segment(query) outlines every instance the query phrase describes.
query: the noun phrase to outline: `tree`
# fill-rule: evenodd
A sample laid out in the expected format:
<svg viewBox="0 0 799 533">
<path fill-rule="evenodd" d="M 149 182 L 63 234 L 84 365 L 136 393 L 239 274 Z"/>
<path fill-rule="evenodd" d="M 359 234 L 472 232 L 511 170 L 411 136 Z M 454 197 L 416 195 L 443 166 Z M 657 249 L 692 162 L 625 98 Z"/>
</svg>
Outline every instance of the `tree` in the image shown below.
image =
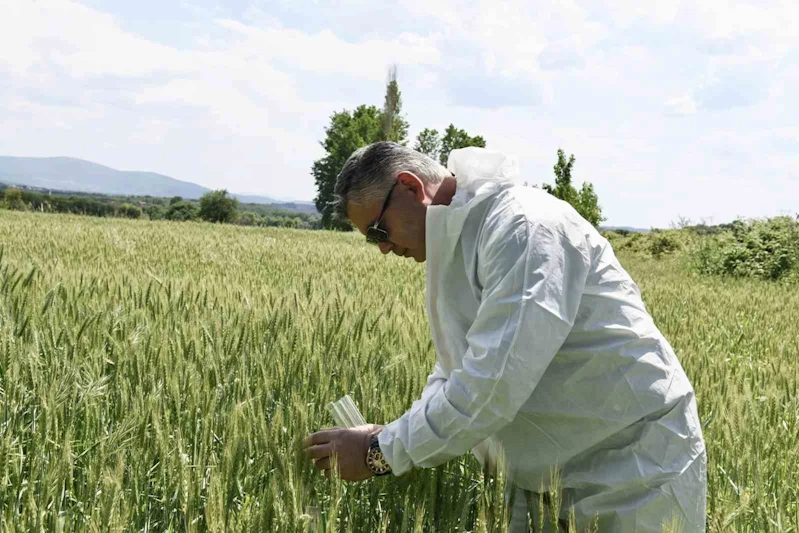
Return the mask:
<svg viewBox="0 0 799 533">
<path fill-rule="evenodd" d="M 27 207 L 23 199 L 22 192 L 20 189 L 14 188 L 9 188 L 5 190 L 4 199 L 4 204 L 7 209 L 24 211 Z"/>
<path fill-rule="evenodd" d="M 257 224 L 258 218 L 256 214 L 248 211 L 241 214 L 239 216 L 236 220 L 237 224 L 245 226 L 253 226 Z"/>
<path fill-rule="evenodd" d="M 150 204 L 145 208 L 144 213 L 148 216 L 150 220 L 160 220 L 165 218 L 165 212 L 164 208 L 160 205 L 156 204 Z"/>
<path fill-rule="evenodd" d="M 330 124 L 325 130 L 325 139 L 320 142 L 327 154 L 313 163 L 312 172 L 318 193 L 314 200 L 317 210 L 322 214 L 321 223 L 323 228 L 351 231 L 352 225 L 347 220 L 336 220 L 333 215 L 334 189 L 337 177 L 347 159 L 358 148 L 382 140 L 388 140 L 402 144 L 406 143 L 408 124 L 401 114 L 401 97 L 396 80 L 395 70 L 387 82 L 385 104 L 382 110 L 374 106 L 361 105 L 352 112 L 345 110 L 332 114 Z M 390 121 L 384 118 L 387 114 L 391 117 Z"/>
<path fill-rule="evenodd" d="M 232 221 L 235 216 L 239 204 L 238 200 L 232 197 L 228 196 L 228 190 L 216 190 L 205 194 L 201 197 L 200 202 L 199 216 L 204 220 L 215 223 L 224 223 Z"/>
<path fill-rule="evenodd" d="M 119 211 L 119 215 L 123 217 L 134 219 L 139 219 L 142 215 L 142 211 L 139 207 L 126 203 L 120 207 Z"/>
<path fill-rule="evenodd" d="M 179 201 L 170 205 L 164 217 L 168 220 L 177 221 L 184 221 L 193 220 L 197 215 L 197 208 L 191 203 L 184 201 Z"/>
<path fill-rule="evenodd" d="M 445 131 L 441 144 L 439 155 L 439 160 L 442 165 L 446 167 L 449 155 L 452 150 L 472 146 L 481 147 L 485 148 L 486 144 L 485 140 L 480 136 L 470 137 L 466 131 L 462 129 L 455 128 L 451 123 Z"/>
<path fill-rule="evenodd" d="M 408 123 L 401 114 L 402 101 L 400 92 L 397 81 L 397 73 L 396 66 L 392 66 L 389 70 L 383 109 L 380 117 L 381 125 L 380 136 L 374 141 L 391 141 L 399 143 L 403 145 L 407 143 L 406 136 L 407 138 Z"/>
<path fill-rule="evenodd" d="M 555 180 L 554 187 L 546 183 L 542 184 L 543 189 L 556 197 L 569 203 L 584 218 L 597 228 L 605 219 L 602 215 L 602 210 L 592 183 L 584 182 L 579 192 L 573 187 L 571 174 L 576 157 L 572 154 L 567 161 L 563 149 L 558 149 L 557 153 L 558 159 L 554 166 Z"/>
<path fill-rule="evenodd" d="M 434 129 L 425 128 L 418 135 L 413 149 L 422 153 L 435 160 L 438 160 L 442 144 L 438 131 Z"/>
</svg>

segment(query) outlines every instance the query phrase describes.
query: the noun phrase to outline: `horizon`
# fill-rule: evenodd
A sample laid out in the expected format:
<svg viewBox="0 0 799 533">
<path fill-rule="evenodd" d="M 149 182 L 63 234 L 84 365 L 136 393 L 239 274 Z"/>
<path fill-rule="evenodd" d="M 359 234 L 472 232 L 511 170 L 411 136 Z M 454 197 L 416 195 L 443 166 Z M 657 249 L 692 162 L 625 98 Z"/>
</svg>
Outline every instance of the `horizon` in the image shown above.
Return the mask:
<svg viewBox="0 0 799 533">
<path fill-rule="evenodd" d="M 125 169 L 115 168 L 105 164 L 94 161 L 68 156 L 61 155 L 51 156 L 35 156 L 23 157 L 10 155 L 0 154 L 0 158 L 35 159 L 67 159 L 97 165 L 118 172 L 125 172 L 151 174 L 193 185 L 200 185 L 193 182 L 169 176 L 160 172 L 151 170 Z M 234 191 L 227 191 L 231 194 L 241 196 L 255 196 L 275 200 L 284 203 L 313 203 L 313 200 L 289 199 L 285 199 L 273 196 L 266 196 L 262 194 Z M 98 191 L 86 191 L 50 188 L 46 190 L 58 192 L 71 192 L 85 194 L 96 194 L 114 196 L 119 196 L 112 193 L 106 193 Z M 0 184 L 36 189 L 42 189 L 42 187 L 33 186 L 24 184 L 8 182 L 0 178 Z M 131 196 L 143 196 L 135 194 Z"/>
<path fill-rule="evenodd" d="M 593 182 L 609 226 L 666 227 L 681 216 L 715 223 L 796 213 L 799 195 L 799 104 L 789 95 L 799 79 L 799 6 L 776 2 L 758 5 L 674 4 L 646 9 L 631 3 L 543 3 L 533 8 L 520 1 L 498 6 L 415 0 L 377 5 L 355 2 L 341 6 L 306 2 L 268 4 L 237 0 L 221 5 L 204 0 L 166 5 L 149 0 L 138 2 L 87 0 L 80 3 L 60 0 L 48 3 L 11 3 L 0 23 L 0 152 L 16 157 L 70 157 L 130 171 L 152 172 L 209 188 L 289 202 L 309 202 L 316 195 L 310 166 L 325 153 L 319 145 L 332 113 L 364 104 L 382 106 L 388 66 L 396 64 L 411 147 L 422 128 L 445 129 L 449 123 L 486 139 L 488 148 L 518 156 L 523 182 L 552 182 L 557 148 L 575 156 L 574 183 Z M 374 21 L 389 19 L 391 27 L 378 27 Z"/>
</svg>

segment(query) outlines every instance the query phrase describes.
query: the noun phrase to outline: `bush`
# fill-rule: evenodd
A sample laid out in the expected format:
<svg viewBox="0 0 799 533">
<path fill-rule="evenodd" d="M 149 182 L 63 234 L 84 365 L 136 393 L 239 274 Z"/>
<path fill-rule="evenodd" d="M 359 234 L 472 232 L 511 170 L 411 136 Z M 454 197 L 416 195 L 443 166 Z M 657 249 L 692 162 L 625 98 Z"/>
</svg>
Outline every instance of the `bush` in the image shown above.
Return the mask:
<svg viewBox="0 0 799 533">
<path fill-rule="evenodd" d="M 702 273 L 738 277 L 752 277 L 767 280 L 799 280 L 799 222 L 789 217 L 778 217 L 768 220 L 761 220 L 746 222 L 739 220 L 729 226 L 729 230 L 717 236 L 704 238 L 691 254 L 695 268 Z"/>
<path fill-rule="evenodd" d="M 653 237 L 649 245 L 649 252 L 656 258 L 661 258 L 663 254 L 671 253 L 680 248 L 680 245 L 676 238 L 670 234 L 666 233 L 659 233 Z"/>
<path fill-rule="evenodd" d="M 253 226 L 257 224 L 258 218 L 256 214 L 252 212 L 245 212 L 240 214 L 236 220 L 237 224 L 245 226 Z"/>
<path fill-rule="evenodd" d="M 127 218 L 136 219 L 140 218 L 142 215 L 142 211 L 139 207 L 128 204 L 123 204 L 119 209 L 119 216 Z"/>
<path fill-rule="evenodd" d="M 700 225 L 690 226 L 687 228 L 692 231 L 697 235 L 700 236 L 717 235 L 723 232 L 724 228 L 720 226 L 708 226 L 704 224 L 698 224 Z"/>
<path fill-rule="evenodd" d="M 150 220 L 161 220 L 165 218 L 165 212 L 164 208 L 160 205 L 156 204 L 151 204 L 146 207 L 144 211 Z"/>
<path fill-rule="evenodd" d="M 229 196 L 227 190 L 217 190 L 205 194 L 201 197 L 200 202 L 199 216 L 206 221 L 216 223 L 224 223 L 231 222 L 235 217 L 239 203 L 237 199 Z"/>
<path fill-rule="evenodd" d="M 165 215 L 166 219 L 174 221 L 184 221 L 193 220 L 197 215 L 197 208 L 191 203 L 184 201 L 179 201 L 170 205 Z"/>
<path fill-rule="evenodd" d="M 9 188 L 5 190 L 3 197 L 2 207 L 12 210 L 18 210 L 22 211 L 27 210 L 27 206 L 23 200 L 22 191 L 16 188 Z"/>
</svg>

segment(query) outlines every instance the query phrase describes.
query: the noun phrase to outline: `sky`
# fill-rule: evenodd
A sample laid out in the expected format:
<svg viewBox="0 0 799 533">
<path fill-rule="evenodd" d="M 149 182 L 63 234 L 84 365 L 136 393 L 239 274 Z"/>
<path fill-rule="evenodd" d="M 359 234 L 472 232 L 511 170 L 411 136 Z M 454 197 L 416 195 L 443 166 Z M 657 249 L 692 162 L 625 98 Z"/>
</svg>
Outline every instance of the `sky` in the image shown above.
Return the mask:
<svg viewBox="0 0 799 533">
<path fill-rule="evenodd" d="M 325 154 L 319 143 L 332 113 L 365 104 L 382 105 L 388 68 L 396 64 L 411 141 L 423 128 L 445 129 L 450 122 L 486 139 L 488 148 L 516 155 L 525 182 L 551 182 L 558 147 L 576 156 L 573 180 L 593 182 L 609 225 L 667 227 L 679 217 L 718 224 L 737 218 L 799 214 L 799 2 L 789 1 L 727 2 L 554 1 L 348 0 L 104 1 L 0 0 L 0 156 L 74 156 L 123 170 L 153 171 L 208 187 L 294 200 L 312 200 L 316 194 L 310 165 Z"/>
</svg>

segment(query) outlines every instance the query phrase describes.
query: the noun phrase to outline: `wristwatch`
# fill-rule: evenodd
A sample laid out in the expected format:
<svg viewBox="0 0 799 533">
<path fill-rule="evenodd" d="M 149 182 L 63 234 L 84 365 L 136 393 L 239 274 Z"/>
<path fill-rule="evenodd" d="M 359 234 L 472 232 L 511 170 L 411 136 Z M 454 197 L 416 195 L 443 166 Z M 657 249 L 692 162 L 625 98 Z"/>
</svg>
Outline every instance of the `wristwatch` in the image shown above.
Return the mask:
<svg viewBox="0 0 799 533">
<path fill-rule="evenodd" d="M 366 457 L 366 463 L 369 470 L 377 476 L 388 475 L 391 471 L 391 467 L 387 462 L 379 446 L 378 436 L 374 435 L 371 439 L 369 448 Z"/>
</svg>

